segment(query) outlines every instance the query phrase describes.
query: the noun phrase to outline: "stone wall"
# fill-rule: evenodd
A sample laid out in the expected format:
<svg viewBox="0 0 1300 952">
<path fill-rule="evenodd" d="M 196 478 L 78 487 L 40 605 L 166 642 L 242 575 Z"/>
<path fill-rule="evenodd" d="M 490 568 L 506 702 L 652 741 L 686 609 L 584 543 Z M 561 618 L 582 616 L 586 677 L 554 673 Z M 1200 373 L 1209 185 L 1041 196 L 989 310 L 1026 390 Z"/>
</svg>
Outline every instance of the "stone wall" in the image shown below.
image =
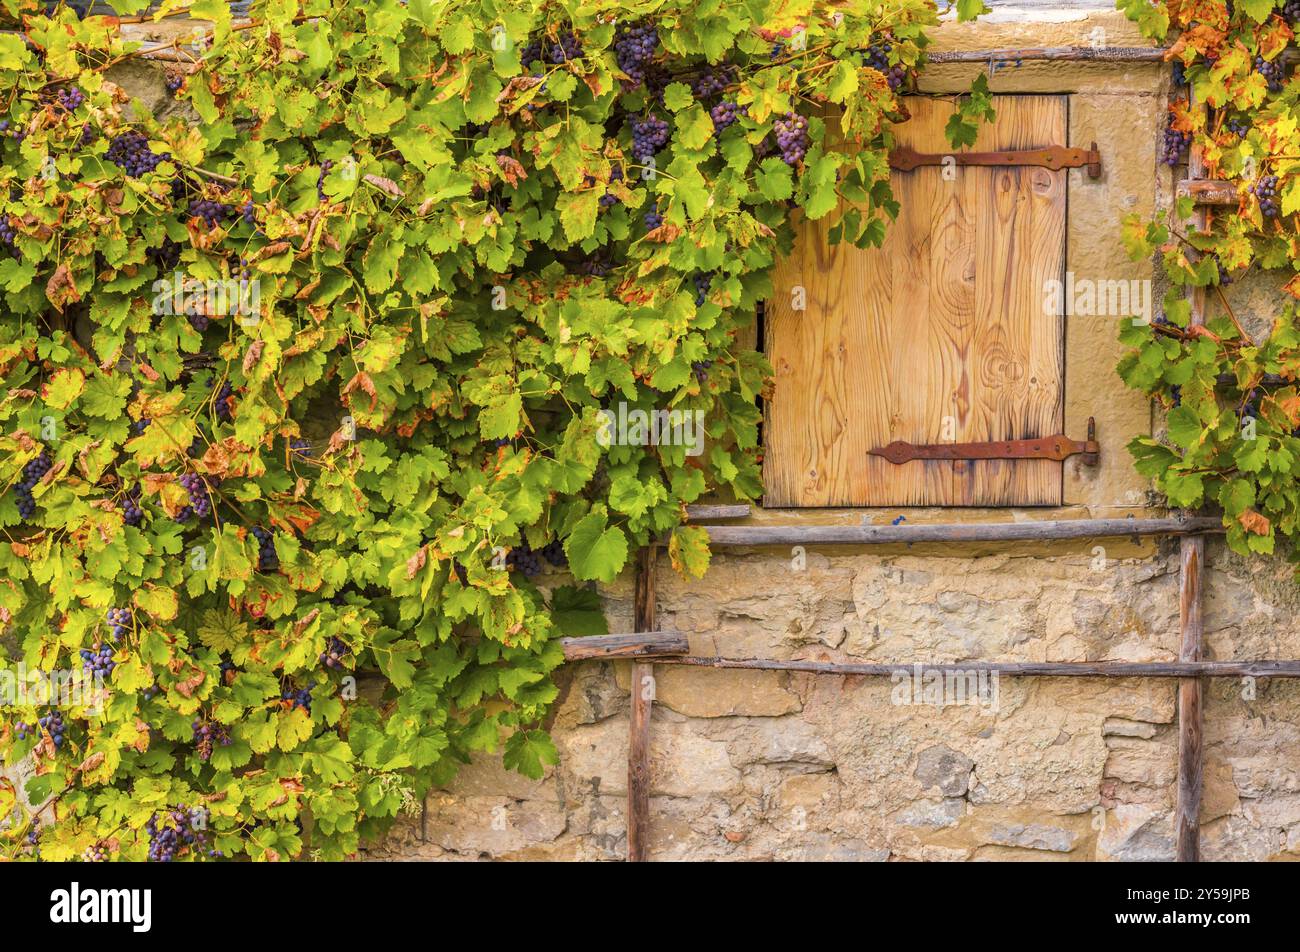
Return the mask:
<svg viewBox="0 0 1300 952">
<path fill-rule="evenodd" d="M 891 679 L 660 666 L 652 726 L 652 859 L 801 860 L 1170 860 L 1177 760 L 1176 681 L 1001 678 L 992 704 L 941 707 L 896 703 Z M 1178 543 L 1123 541 L 865 549 L 762 550 L 718 553 L 704 581 L 684 582 L 660 564 L 659 625 L 689 633 L 693 655 L 878 662 L 1175 660 L 1178 640 Z M 629 665 L 591 662 L 565 668 L 552 731 L 562 759 L 539 783 L 505 772 L 498 758 L 482 757 L 367 856 L 376 859 L 621 859 L 625 854 Z M 1071 172 L 1067 267 L 1082 279 L 1152 278 L 1151 262 L 1130 263 L 1118 244 L 1119 217 L 1167 207 L 1172 180 L 1155 155 L 1168 88 L 1167 67 L 1027 63 L 995 72 L 993 91 L 1069 94 L 1070 144 L 1100 144 L 1105 170 L 1099 182 Z M 1202 844 L 1206 859 L 1300 859 L 1300 684 L 1207 681 Z M 1076 436 L 1094 416 L 1103 447 L 1100 467 L 1066 464 L 1066 507 L 1053 510 L 866 510 L 756 511 L 753 524 L 1032 519 L 1147 514 L 1147 485 L 1134 474 L 1123 444 L 1152 427 L 1150 406 L 1116 379 L 1116 318 L 1067 320 L 1066 432 Z M 1214 541 L 1207 546 L 1205 625 L 1207 659 L 1300 658 L 1300 635 L 1293 630 L 1300 594 L 1285 560 L 1239 559 Z M 1079 6 L 998 11 L 984 23 L 941 27 L 936 50 L 1066 45 L 1146 45 L 1122 16 Z M 612 631 L 631 631 L 631 577 L 602 591 Z M 931 67 L 924 91 L 958 94 L 982 66 Z"/>
</svg>

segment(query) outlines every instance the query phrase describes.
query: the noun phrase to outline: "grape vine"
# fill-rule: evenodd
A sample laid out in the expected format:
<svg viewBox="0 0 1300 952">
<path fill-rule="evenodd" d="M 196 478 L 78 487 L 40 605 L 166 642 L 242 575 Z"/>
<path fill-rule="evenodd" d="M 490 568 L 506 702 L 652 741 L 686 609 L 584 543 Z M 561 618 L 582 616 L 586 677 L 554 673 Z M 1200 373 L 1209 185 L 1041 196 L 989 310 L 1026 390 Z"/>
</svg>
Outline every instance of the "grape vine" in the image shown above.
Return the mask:
<svg viewBox="0 0 1300 952">
<path fill-rule="evenodd" d="M 600 597 L 579 582 L 613 582 L 639 544 L 665 535 L 674 567 L 699 576 L 710 558 L 703 530 L 683 524 L 684 506 L 709 495 L 751 500 L 759 495 L 758 405 L 770 368 L 744 341 L 798 216 L 834 219 L 834 238 L 864 246 L 882 241 L 889 212 L 889 132 L 939 13 L 930 0 L 716 4 L 637 0 L 582 5 L 254 0 L 257 29 L 232 30 L 226 3 L 195 4 L 214 26 L 191 68 L 159 68 L 158 88 L 184 105 L 156 119 L 118 84 L 116 69 L 138 50 L 112 22 L 61 7 L 50 18 L 22 10 L 21 31 L 0 35 L 0 395 L 1 663 L 104 682 L 103 698 L 0 706 L 0 757 L 37 766 L 21 792 L 0 784 L 0 817 L 39 809 L 41 859 L 347 858 L 476 753 L 500 751 L 507 767 L 538 778 L 558 754 L 542 726 L 562 658 L 559 635 L 603 631 Z M 703 415 L 701 445 L 607 437 L 607 420 L 618 408 Z M 0 829 L 5 855 L 34 857 L 31 817 Z M 979 85 L 953 127 L 968 142 L 988 91 Z M 258 292 L 251 310 L 220 305 L 230 288 Z"/>
</svg>

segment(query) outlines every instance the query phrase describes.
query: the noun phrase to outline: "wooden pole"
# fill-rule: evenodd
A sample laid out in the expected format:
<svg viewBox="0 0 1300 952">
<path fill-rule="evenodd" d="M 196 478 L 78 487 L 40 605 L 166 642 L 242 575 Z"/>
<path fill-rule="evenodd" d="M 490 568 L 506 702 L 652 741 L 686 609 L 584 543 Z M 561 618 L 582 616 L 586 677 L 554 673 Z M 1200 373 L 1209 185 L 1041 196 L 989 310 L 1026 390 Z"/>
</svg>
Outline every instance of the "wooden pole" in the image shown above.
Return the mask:
<svg viewBox="0 0 1300 952">
<path fill-rule="evenodd" d="M 564 660 L 568 662 L 597 659 L 651 657 L 686 654 L 690 646 L 685 635 L 677 632 L 660 631 L 629 634 L 561 638 L 560 642 L 564 652 Z"/>
<path fill-rule="evenodd" d="M 638 660 L 632 664 L 630 730 L 628 760 L 627 858 L 629 862 L 642 862 L 648 860 L 650 780 L 649 753 L 651 713 L 654 695 L 653 664 Z M 637 632 L 651 632 L 656 626 L 655 574 L 657 550 L 652 543 L 638 551 L 634 606 L 634 627 Z"/>
<path fill-rule="evenodd" d="M 1212 517 L 1144 519 L 1095 519 L 1031 521 L 1006 523 L 922 524 L 879 525 L 705 526 L 712 544 L 730 546 L 821 544 L 866 545 L 908 543 L 1011 541 L 1047 541 L 1104 537 L 1166 535 L 1224 531 L 1221 520 Z"/>
<path fill-rule="evenodd" d="M 1180 862 L 1199 862 L 1199 819 L 1202 791 L 1203 759 L 1202 732 L 1202 682 L 1195 676 L 1180 680 L 1178 696 L 1179 761 L 1176 814 L 1176 859 Z M 1193 536 L 1182 538 L 1180 549 L 1180 662 L 1197 662 L 1201 660 L 1202 635 L 1201 582 L 1204 553 L 1204 538 Z"/>
<path fill-rule="evenodd" d="M 1202 790 L 1203 762 L 1202 735 L 1202 681 L 1189 677 L 1180 681 L 1178 695 L 1178 723 L 1179 753 L 1175 819 L 1176 860 L 1180 862 L 1199 862 L 1199 819 Z M 1204 557 L 1204 538 L 1187 535 L 1180 540 L 1180 662 L 1200 661 L 1202 654 L 1201 580 Z M 1193 326 L 1205 325 L 1206 296 L 1204 287 L 1191 287 L 1189 297 L 1189 323 Z M 1188 161 L 1188 178 L 1194 181 L 1205 177 L 1204 158 L 1199 147 L 1193 145 Z M 1193 211 L 1192 222 L 1198 232 L 1205 232 L 1209 222 L 1208 209 L 1198 205 Z M 1189 92 L 1189 108 L 1197 106 L 1193 87 Z"/>
<path fill-rule="evenodd" d="M 1153 677 L 1193 679 L 1200 676 L 1219 677 L 1300 678 L 1300 661 L 1230 661 L 1126 662 L 1012 662 L 886 663 L 828 662 L 797 659 L 788 660 L 744 659 L 692 656 L 669 656 L 658 659 L 659 663 L 712 668 L 780 670 L 847 676 L 887 676 L 935 673 L 960 675 L 982 672 L 1018 677 L 1101 677 L 1106 678 Z"/>
</svg>

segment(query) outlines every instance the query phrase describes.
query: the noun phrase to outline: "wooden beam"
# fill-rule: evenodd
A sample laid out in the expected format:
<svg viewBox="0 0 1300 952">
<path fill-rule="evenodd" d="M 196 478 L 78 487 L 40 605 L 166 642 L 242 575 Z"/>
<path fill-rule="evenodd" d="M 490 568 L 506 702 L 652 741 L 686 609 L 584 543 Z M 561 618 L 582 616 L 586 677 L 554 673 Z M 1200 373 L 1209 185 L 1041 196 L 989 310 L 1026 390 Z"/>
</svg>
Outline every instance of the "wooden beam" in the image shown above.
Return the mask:
<svg viewBox="0 0 1300 952">
<path fill-rule="evenodd" d="M 1176 839 L 1176 859 L 1180 862 L 1199 862 L 1199 819 L 1202 790 L 1203 762 L 1202 731 L 1202 683 L 1197 677 L 1187 677 L 1180 681 L 1178 695 L 1178 720 L 1179 756 L 1175 831 Z M 1204 538 L 1195 536 L 1182 538 L 1180 548 L 1180 663 L 1200 662 L 1203 631 L 1201 585 L 1204 550 Z"/>
<path fill-rule="evenodd" d="M 659 663 L 712 668 L 792 671 L 845 676 L 891 676 L 930 672 L 958 674 L 985 672 L 1012 677 L 1092 677 L 1113 678 L 1154 677 L 1172 678 L 1215 677 L 1300 678 L 1300 661 L 1189 661 L 1167 662 L 958 662 L 934 664 L 926 663 L 866 663 L 799 660 L 738 659 L 695 656 L 673 656 L 660 659 Z"/>
<path fill-rule="evenodd" d="M 1177 185 L 1177 194 L 1181 197 L 1192 197 L 1197 204 L 1204 205 L 1235 206 L 1239 204 L 1240 198 L 1235 183 L 1211 179 L 1185 179 Z"/>
<path fill-rule="evenodd" d="M 752 507 L 748 504 L 700 504 L 686 506 L 686 516 L 689 521 L 698 521 L 712 519 L 734 519 L 747 518 L 752 515 Z"/>
<path fill-rule="evenodd" d="M 689 643 L 685 635 L 672 631 L 658 631 L 583 637 L 568 637 L 560 639 L 566 662 L 599 659 L 650 657 L 686 654 L 689 650 Z"/>
<path fill-rule="evenodd" d="M 1202 682 L 1194 677 L 1180 681 L 1178 693 L 1178 722 L 1179 754 L 1175 817 L 1176 861 L 1199 862 L 1199 817 L 1201 801 L 1203 766 L 1202 737 Z M 1180 543 L 1180 638 L 1179 659 L 1184 662 L 1200 660 L 1202 643 L 1201 574 L 1204 557 L 1204 539 L 1192 536 L 1183 538 Z M 1191 287 L 1189 291 L 1189 325 L 1202 326 L 1205 322 L 1206 291 L 1204 287 Z M 1194 181 L 1204 178 L 1206 169 L 1203 154 L 1198 146 L 1193 145 L 1188 162 L 1188 178 Z M 1210 217 L 1205 205 L 1198 205 L 1193 212 L 1191 220 L 1197 231 L 1205 232 Z M 1189 109 L 1197 105 L 1195 91 L 1193 86 L 1189 90 Z"/>
<path fill-rule="evenodd" d="M 991 60 L 1000 64 L 1030 61 L 1097 62 L 1162 62 L 1168 49 L 1161 47 L 1103 47 L 1065 46 L 1061 47 L 1011 48 L 936 52 L 927 54 L 926 59 L 929 64 L 952 63 L 986 63 Z"/>
<path fill-rule="evenodd" d="M 816 544 L 864 545 L 910 543 L 1005 541 L 1045 541 L 1114 536 L 1178 535 L 1224 531 L 1221 520 L 1213 517 L 1169 518 L 1145 519 L 1092 519 L 1016 522 L 1012 523 L 916 524 L 853 526 L 705 526 L 712 544 L 728 546 L 750 546 Z"/>
<path fill-rule="evenodd" d="M 628 760 L 627 858 L 629 862 L 642 862 L 648 860 L 650 809 L 650 775 L 649 754 L 651 714 L 654 695 L 653 664 L 637 660 L 632 664 L 630 730 Z M 656 606 L 655 575 L 657 547 L 651 543 L 638 551 L 634 603 L 634 629 L 639 632 L 649 632 L 656 627 Z"/>
</svg>

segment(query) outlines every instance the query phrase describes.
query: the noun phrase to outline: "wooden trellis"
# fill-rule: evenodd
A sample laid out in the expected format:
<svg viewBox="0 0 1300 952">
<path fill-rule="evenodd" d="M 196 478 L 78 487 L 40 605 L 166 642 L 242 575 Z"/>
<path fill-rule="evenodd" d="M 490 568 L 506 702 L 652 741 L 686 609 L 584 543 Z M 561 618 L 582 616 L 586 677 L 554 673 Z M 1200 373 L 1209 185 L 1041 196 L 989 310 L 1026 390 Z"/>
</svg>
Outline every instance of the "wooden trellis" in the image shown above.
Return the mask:
<svg viewBox="0 0 1300 952">
<path fill-rule="evenodd" d="M 1204 677 L 1300 678 L 1300 661 L 1203 661 L 1202 601 L 1205 535 L 1224 531 L 1218 518 L 1183 515 L 1150 519 L 1101 519 L 979 524 L 859 526 L 706 526 L 712 545 L 737 547 L 806 544 L 861 545 L 1053 540 L 1130 536 L 1179 535 L 1179 656 L 1177 662 L 968 663 L 924 666 L 931 670 L 989 671 L 1012 676 L 1049 677 L 1178 677 L 1178 774 L 1174 824 L 1177 862 L 1199 862 L 1199 821 L 1203 774 L 1202 709 Z M 635 605 L 636 634 L 611 637 L 603 657 L 634 657 L 628 776 L 628 860 L 647 860 L 649 833 L 649 729 L 652 698 L 653 662 L 703 667 L 801 671 L 834 675 L 887 676 L 912 665 L 691 657 L 680 633 L 655 631 L 655 545 L 638 553 Z M 930 56 L 932 62 L 988 62 L 991 67 L 1029 60 L 1084 62 L 1162 62 L 1164 48 L 1060 48 L 968 51 Z M 1207 206 L 1236 204 L 1239 199 L 1233 184 L 1207 179 L 1202 155 L 1193 147 L 1185 180 L 1178 184 L 1177 193 L 1195 199 L 1194 225 L 1202 231 L 1207 224 Z M 688 507 L 695 521 L 749 516 L 749 506 Z M 1202 325 L 1205 320 L 1205 289 L 1193 288 L 1190 294 L 1191 324 Z"/>
<path fill-rule="evenodd" d="M 794 544 L 877 545 L 1020 539 L 1052 540 L 1125 536 L 1180 535 L 1180 649 L 1178 662 L 974 662 L 922 665 L 932 671 L 990 672 L 1021 677 L 1179 677 L 1178 715 L 1179 760 L 1175 817 L 1177 861 L 1191 862 L 1199 860 L 1199 815 L 1202 773 L 1201 678 L 1211 677 L 1300 678 L 1300 661 L 1201 661 L 1201 596 L 1205 535 L 1223 531 L 1221 521 L 1207 517 L 1143 519 L 1089 519 L 1027 523 L 826 527 L 705 526 L 713 545 L 748 547 Z M 657 545 L 638 552 L 635 605 L 636 633 L 593 638 L 564 639 L 566 659 L 633 658 L 631 730 L 628 769 L 628 861 L 648 859 L 650 782 L 649 733 L 654 663 L 733 669 L 786 670 L 845 676 L 887 676 L 913 667 L 913 663 L 840 663 L 797 660 L 740 659 L 690 656 L 686 638 L 679 632 L 655 631 L 654 601 Z M 735 506 L 711 515 L 739 517 L 750 515 L 748 506 Z"/>
</svg>

